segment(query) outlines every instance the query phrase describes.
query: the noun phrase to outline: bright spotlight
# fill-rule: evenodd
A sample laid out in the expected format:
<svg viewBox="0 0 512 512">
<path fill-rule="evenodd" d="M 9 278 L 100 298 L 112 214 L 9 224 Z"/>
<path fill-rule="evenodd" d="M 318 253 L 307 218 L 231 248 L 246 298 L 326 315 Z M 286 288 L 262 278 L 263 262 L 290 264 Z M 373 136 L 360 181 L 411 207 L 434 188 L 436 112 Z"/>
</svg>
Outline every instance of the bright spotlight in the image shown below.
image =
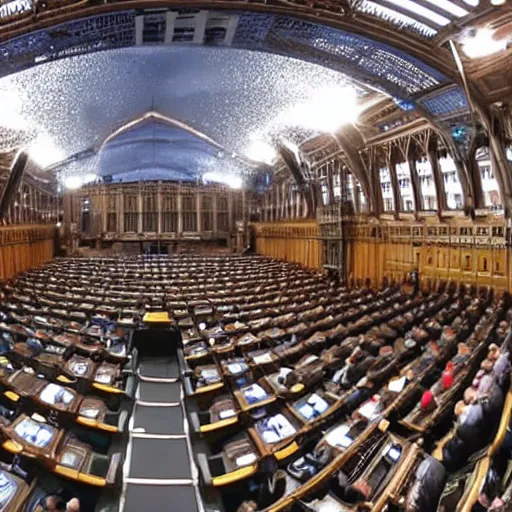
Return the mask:
<svg viewBox="0 0 512 512">
<path fill-rule="evenodd" d="M 331 86 L 322 88 L 315 92 L 309 100 L 298 104 L 287 110 L 279 116 L 278 123 L 284 126 L 292 126 L 324 132 L 334 132 L 344 125 L 350 123 L 356 123 L 359 113 L 359 106 L 356 92 L 354 88 L 346 86 L 344 87 L 335 87 Z"/>
<path fill-rule="evenodd" d="M 507 40 L 498 40 L 493 37 L 494 33 L 493 31 L 487 28 L 483 28 L 477 30 L 472 34 L 465 37 L 462 41 L 462 50 L 470 59 L 484 57 L 496 53 L 507 48 Z"/>
<path fill-rule="evenodd" d="M 243 183 L 242 179 L 238 176 L 233 174 L 225 174 L 218 172 L 214 171 L 210 171 L 203 174 L 203 182 L 211 182 L 223 184 L 228 186 L 234 189 L 239 189 L 242 187 Z"/>
<path fill-rule="evenodd" d="M 43 168 L 47 167 L 61 161 L 64 157 L 62 150 L 58 148 L 51 138 L 47 135 L 39 135 L 36 139 L 28 148 L 28 153 L 33 162 Z"/>
<path fill-rule="evenodd" d="M 275 148 L 268 143 L 263 140 L 259 139 L 255 137 L 251 137 L 251 141 L 245 151 L 245 155 L 253 161 L 260 162 L 270 165 L 276 157 L 276 152 Z"/>
<path fill-rule="evenodd" d="M 83 175 L 74 175 L 68 176 L 63 179 L 63 184 L 66 189 L 71 190 L 75 190 L 86 184 L 91 182 L 95 180 L 97 176 L 92 174 L 85 174 Z"/>
</svg>

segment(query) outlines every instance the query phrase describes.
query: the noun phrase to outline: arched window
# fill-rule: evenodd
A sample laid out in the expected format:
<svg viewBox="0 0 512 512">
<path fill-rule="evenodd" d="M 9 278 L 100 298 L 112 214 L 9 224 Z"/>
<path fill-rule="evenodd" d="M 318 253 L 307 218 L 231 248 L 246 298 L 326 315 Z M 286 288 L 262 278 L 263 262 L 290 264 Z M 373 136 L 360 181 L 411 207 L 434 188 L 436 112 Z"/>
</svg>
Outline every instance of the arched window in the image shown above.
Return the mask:
<svg viewBox="0 0 512 512">
<path fill-rule="evenodd" d="M 498 183 L 496 179 L 492 163 L 489 154 L 489 149 L 484 147 L 478 150 L 476 156 L 477 162 L 480 169 L 480 175 L 482 182 L 482 186 L 484 197 L 484 204 L 485 208 L 495 212 L 502 213 L 503 209 Z"/>
<path fill-rule="evenodd" d="M 446 202 L 449 209 L 463 209 L 463 194 L 458 172 L 453 159 L 449 155 L 445 158 L 441 158 L 439 162 L 443 178 L 446 197 Z"/>
<path fill-rule="evenodd" d="M 415 207 L 414 202 L 414 196 L 412 188 L 410 168 L 408 162 L 404 162 L 406 163 L 401 163 L 396 166 L 397 178 L 399 186 L 404 211 L 413 211 Z"/>
<path fill-rule="evenodd" d="M 391 181 L 391 175 L 388 168 L 381 168 L 379 172 L 382 191 L 382 195 L 383 201 L 384 211 L 394 211 L 394 204 L 393 189 Z"/>
<path fill-rule="evenodd" d="M 417 169 L 420 186 L 420 191 L 423 201 L 423 208 L 426 210 L 437 210 L 437 201 L 436 190 L 432 170 L 429 162 L 426 158 L 417 162 Z"/>
</svg>

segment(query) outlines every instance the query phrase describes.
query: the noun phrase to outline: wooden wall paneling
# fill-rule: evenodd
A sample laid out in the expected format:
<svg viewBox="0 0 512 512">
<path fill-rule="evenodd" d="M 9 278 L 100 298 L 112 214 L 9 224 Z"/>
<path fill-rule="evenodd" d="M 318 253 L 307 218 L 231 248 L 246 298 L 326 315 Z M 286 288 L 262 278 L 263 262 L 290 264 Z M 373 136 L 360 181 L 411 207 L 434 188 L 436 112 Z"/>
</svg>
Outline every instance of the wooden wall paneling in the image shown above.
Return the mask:
<svg viewBox="0 0 512 512">
<path fill-rule="evenodd" d="M 44 225 L 42 226 L 20 226 L 16 227 L 0 228 L 0 279 L 3 280 L 12 278 L 18 273 L 22 272 L 34 266 L 39 265 L 53 258 L 54 254 L 54 237 L 55 227 Z"/>
<path fill-rule="evenodd" d="M 256 239 L 256 249 L 257 253 L 277 259 L 287 261 L 298 263 L 311 268 L 321 268 L 322 264 L 321 245 L 319 238 L 319 229 L 316 221 L 307 221 L 303 222 L 253 223 L 255 231 Z"/>
</svg>

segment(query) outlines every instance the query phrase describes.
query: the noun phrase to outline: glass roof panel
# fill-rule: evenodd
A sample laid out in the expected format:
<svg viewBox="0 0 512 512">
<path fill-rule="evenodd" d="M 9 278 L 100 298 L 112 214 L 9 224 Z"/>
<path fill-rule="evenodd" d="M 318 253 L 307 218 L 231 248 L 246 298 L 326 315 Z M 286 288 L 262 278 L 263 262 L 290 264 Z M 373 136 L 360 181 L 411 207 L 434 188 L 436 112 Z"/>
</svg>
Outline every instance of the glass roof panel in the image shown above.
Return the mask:
<svg viewBox="0 0 512 512">
<path fill-rule="evenodd" d="M 468 14 L 468 11 L 453 3 L 448 0 L 425 0 L 433 5 L 443 9 L 453 15 L 458 17 L 462 17 Z"/>
<path fill-rule="evenodd" d="M 396 5 L 411 12 L 413 15 L 416 14 L 428 19 L 432 20 L 432 22 L 438 25 L 443 26 L 450 24 L 450 19 L 440 15 L 416 3 L 411 0 L 383 0 L 389 3 Z"/>
<path fill-rule="evenodd" d="M 414 30 L 424 36 L 429 37 L 433 37 L 439 32 L 431 27 L 414 19 L 414 18 L 407 16 L 392 9 L 369 0 L 363 0 L 358 9 L 362 12 L 370 14 L 396 25 L 402 25 Z"/>
</svg>

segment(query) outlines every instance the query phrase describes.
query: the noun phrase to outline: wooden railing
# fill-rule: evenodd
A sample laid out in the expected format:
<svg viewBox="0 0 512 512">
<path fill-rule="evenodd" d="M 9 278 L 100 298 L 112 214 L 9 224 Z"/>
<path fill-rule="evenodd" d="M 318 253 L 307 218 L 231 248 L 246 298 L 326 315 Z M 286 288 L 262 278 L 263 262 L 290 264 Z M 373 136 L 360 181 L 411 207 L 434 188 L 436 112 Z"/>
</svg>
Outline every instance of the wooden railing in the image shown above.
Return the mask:
<svg viewBox="0 0 512 512">
<path fill-rule="evenodd" d="M 0 228 L 0 280 L 5 280 L 13 277 L 17 274 L 51 259 L 54 257 L 55 234 L 56 227 L 49 225 L 37 225 L 33 226 L 12 226 Z"/>
<path fill-rule="evenodd" d="M 255 231 L 256 241 L 256 252 L 263 255 L 286 261 L 298 263 L 311 268 L 321 268 L 322 264 L 322 246 L 319 237 L 319 226 L 315 220 L 307 220 L 302 222 L 296 222 L 256 223 L 252 224 Z"/>
</svg>

